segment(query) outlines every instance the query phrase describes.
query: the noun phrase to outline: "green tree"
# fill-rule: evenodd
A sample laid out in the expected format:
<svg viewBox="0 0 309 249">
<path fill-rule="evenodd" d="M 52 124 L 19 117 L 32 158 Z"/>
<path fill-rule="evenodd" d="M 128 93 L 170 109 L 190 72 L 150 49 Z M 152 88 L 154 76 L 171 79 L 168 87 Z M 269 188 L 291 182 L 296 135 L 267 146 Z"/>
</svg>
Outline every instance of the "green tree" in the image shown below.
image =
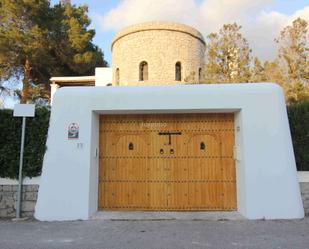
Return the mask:
<svg viewBox="0 0 309 249">
<path fill-rule="evenodd" d="M 1 0 L 0 4 L 0 78 L 7 80 L 14 77 L 17 78 L 22 78 L 23 88 L 23 93 L 22 102 L 25 103 L 29 92 L 30 85 L 33 84 L 33 79 L 34 69 L 39 64 L 43 66 L 47 66 L 50 59 L 46 50 L 47 42 L 48 27 L 46 25 L 48 19 L 49 7 L 48 1 L 28 1 L 18 0 L 14 1 L 6 0 Z"/>
<path fill-rule="evenodd" d="M 262 62 L 256 57 L 254 57 L 253 64 L 251 71 L 251 82 L 263 82 L 267 81 L 267 77 L 265 73 L 265 68 Z"/>
<path fill-rule="evenodd" d="M 21 102 L 34 101 L 38 98 L 45 99 L 49 97 L 49 79 L 51 76 L 64 75 L 77 75 L 93 73 L 95 66 L 104 66 L 107 64 L 104 60 L 102 51 L 91 42 L 95 34 L 94 30 L 88 29 L 91 21 L 87 15 L 88 10 L 86 6 L 78 6 L 67 4 L 51 6 L 48 0 L 0 0 L 0 81 L 15 79 L 22 80 Z"/>
<path fill-rule="evenodd" d="M 52 22 L 53 32 L 52 47 L 51 51 L 57 62 L 60 66 L 56 67 L 53 73 L 54 76 L 63 75 L 77 75 L 94 74 L 95 66 L 107 66 L 107 62 L 103 58 L 103 52 L 95 45 L 91 42 L 96 32 L 92 29 L 88 29 L 91 22 L 87 14 L 88 10 L 88 6 L 81 6 L 77 7 L 68 3 L 63 5 L 59 4 L 54 6 L 53 11 Z"/>
<path fill-rule="evenodd" d="M 219 33 L 212 33 L 207 36 L 206 54 L 206 58 L 205 77 L 204 81 L 209 83 L 214 82 L 224 83 L 235 82 L 250 82 L 250 76 L 251 50 L 247 41 L 240 32 L 241 27 L 235 23 L 231 24 L 225 24 L 219 31 Z"/>
<path fill-rule="evenodd" d="M 278 56 L 279 68 L 280 66 L 283 73 L 283 80 L 281 83 L 284 89 L 286 94 L 286 98 L 288 103 L 292 103 L 305 100 L 309 98 L 308 86 L 309 80 L 309 53 L 308 40 L 308 22 L 303 19 L 299 18 L 294 20 L 292 24 L 284 28 L 281 32 L 279 37 L 275 40 L 279 47 L 278 52 Z"/>
<path fill-rule="evenodd" d="M 279 61 L 277 59 L 272 61 L 265 61 L 263 64 L 256 56 L 254 59 L 253 65 L 251 69 L 251 82 L 272 82 L 277 83 L 281 85 L 287 79 L 284 77 L 284 73 L 282 69 L 279 65 Z"/>
<path fill-rule="evenodd" d="M 277 83 L 280 85 L 281 85 L 286 81 L 286 77 L 284 76 L 284 72 L 282 68 L 280 66 L 278 59 L 276 59 L 272 61 L 265 61 L 263 65 L 264 70 L 264 74 L 263 75 L 266 82 L 270 82 Z"/>
</svg>

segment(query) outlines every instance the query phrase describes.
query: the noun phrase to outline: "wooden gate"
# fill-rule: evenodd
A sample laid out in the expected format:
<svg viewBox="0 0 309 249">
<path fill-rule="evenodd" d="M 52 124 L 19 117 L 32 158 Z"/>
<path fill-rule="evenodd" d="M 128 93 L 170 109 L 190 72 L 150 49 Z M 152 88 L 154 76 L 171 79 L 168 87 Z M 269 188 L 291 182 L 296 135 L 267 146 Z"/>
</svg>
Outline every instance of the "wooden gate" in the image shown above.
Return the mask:
<svg viewBox="0 0 309 249">
<path fill-rule="evenodd" d="M 100 117 L 100 163 L 99 186 L 99 208 L 109 210 L 236 210 L 236 180 L 235 163 L 233 159 L 234 133 L 234 114 L 170 114 L 168 115 L 105 115 Z"/>
</svg>

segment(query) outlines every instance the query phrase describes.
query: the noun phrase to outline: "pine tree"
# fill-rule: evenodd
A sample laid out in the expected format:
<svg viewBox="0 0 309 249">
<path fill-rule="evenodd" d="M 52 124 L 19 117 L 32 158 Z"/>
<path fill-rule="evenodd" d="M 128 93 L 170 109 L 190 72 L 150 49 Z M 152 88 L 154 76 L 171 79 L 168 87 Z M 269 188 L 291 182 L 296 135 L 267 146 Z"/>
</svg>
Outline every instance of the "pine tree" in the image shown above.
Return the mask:
<svg viewBox="0 0 309 249">
<path fill-rule="evenodd" d="M 90 20 L 87 15 L 88 10 L 86 6 L 75 6 L 68 3 L 64 5 L 60 4 L 51 7 L 48 0 L 0 0 L 0 82 L 13 79 L 22 80 L 21 102 L 25 103 L 30 100 L 34 100 L 37 98 L 48 98 L 49 92 L 49 79 L 51 76 L 64 75 L 71 75 L 92 74 L 96 66 L 103 66 L 107 64 L 104 60 L 102 51 L 91 42 L 95 34 L 94 30 L 88 29 L 90 24 Z"/>
<path fill-rule="evenodd" d="M 22 77 L 23 89 L 23 95 L 21 101 L 24 104 L 27 100 L 31 84 L 34 84 L 32 77 L 34 68 L 39 66 L 47 67 L 51 60 L 46 49 L 48 47 L 47 38 L 49 32 L 47 24 L 49 19 L 49 5 L 48 1 L 39 1 L 31 0 L 27 1 L 19 0 L 14 1 L 6 0 L 1 0 L 0 5 L 0 77 L 7 80 L 13 77 L 20 79 Z"/>
</svg>

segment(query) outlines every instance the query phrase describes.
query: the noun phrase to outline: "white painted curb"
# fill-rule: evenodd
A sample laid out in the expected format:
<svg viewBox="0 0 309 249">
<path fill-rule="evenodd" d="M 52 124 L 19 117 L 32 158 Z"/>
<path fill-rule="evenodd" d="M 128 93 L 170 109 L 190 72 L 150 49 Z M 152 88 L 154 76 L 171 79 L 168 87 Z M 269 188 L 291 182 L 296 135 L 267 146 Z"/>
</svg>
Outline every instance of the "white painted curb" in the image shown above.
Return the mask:
<svg viewBox="0 0 309 249">
<path fill-rule="evenodd" d="M 24 178 L 23 183 L 23 185 L 39 185 L 41 176 L 37 176 L 39 177 L 34 177 L 30 178 L 28 177 Z M 18 180 L 6 178 L 0 178 L 0 185 L 18 185 Z"/>
<path fill-rule="evenodd" d="M 298 171 L 298 178 L 300 183 L 302 183 L 309 182 L 309 171 Z"/>
</svg>

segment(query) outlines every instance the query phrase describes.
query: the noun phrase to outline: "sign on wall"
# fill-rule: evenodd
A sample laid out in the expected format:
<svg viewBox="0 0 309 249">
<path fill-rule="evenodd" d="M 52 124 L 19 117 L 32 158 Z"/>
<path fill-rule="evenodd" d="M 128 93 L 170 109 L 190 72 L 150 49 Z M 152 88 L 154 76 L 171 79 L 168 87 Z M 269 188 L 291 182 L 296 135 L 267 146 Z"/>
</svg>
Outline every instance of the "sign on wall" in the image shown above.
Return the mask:
<svg viewBox="0 0 309 249">
<path fill-rule="evenodd" d="M 79 125 L 76 123 L 71 123 L 68 127 L 68 139 L 78 139 L 79 137 Z"/>
</svg>

